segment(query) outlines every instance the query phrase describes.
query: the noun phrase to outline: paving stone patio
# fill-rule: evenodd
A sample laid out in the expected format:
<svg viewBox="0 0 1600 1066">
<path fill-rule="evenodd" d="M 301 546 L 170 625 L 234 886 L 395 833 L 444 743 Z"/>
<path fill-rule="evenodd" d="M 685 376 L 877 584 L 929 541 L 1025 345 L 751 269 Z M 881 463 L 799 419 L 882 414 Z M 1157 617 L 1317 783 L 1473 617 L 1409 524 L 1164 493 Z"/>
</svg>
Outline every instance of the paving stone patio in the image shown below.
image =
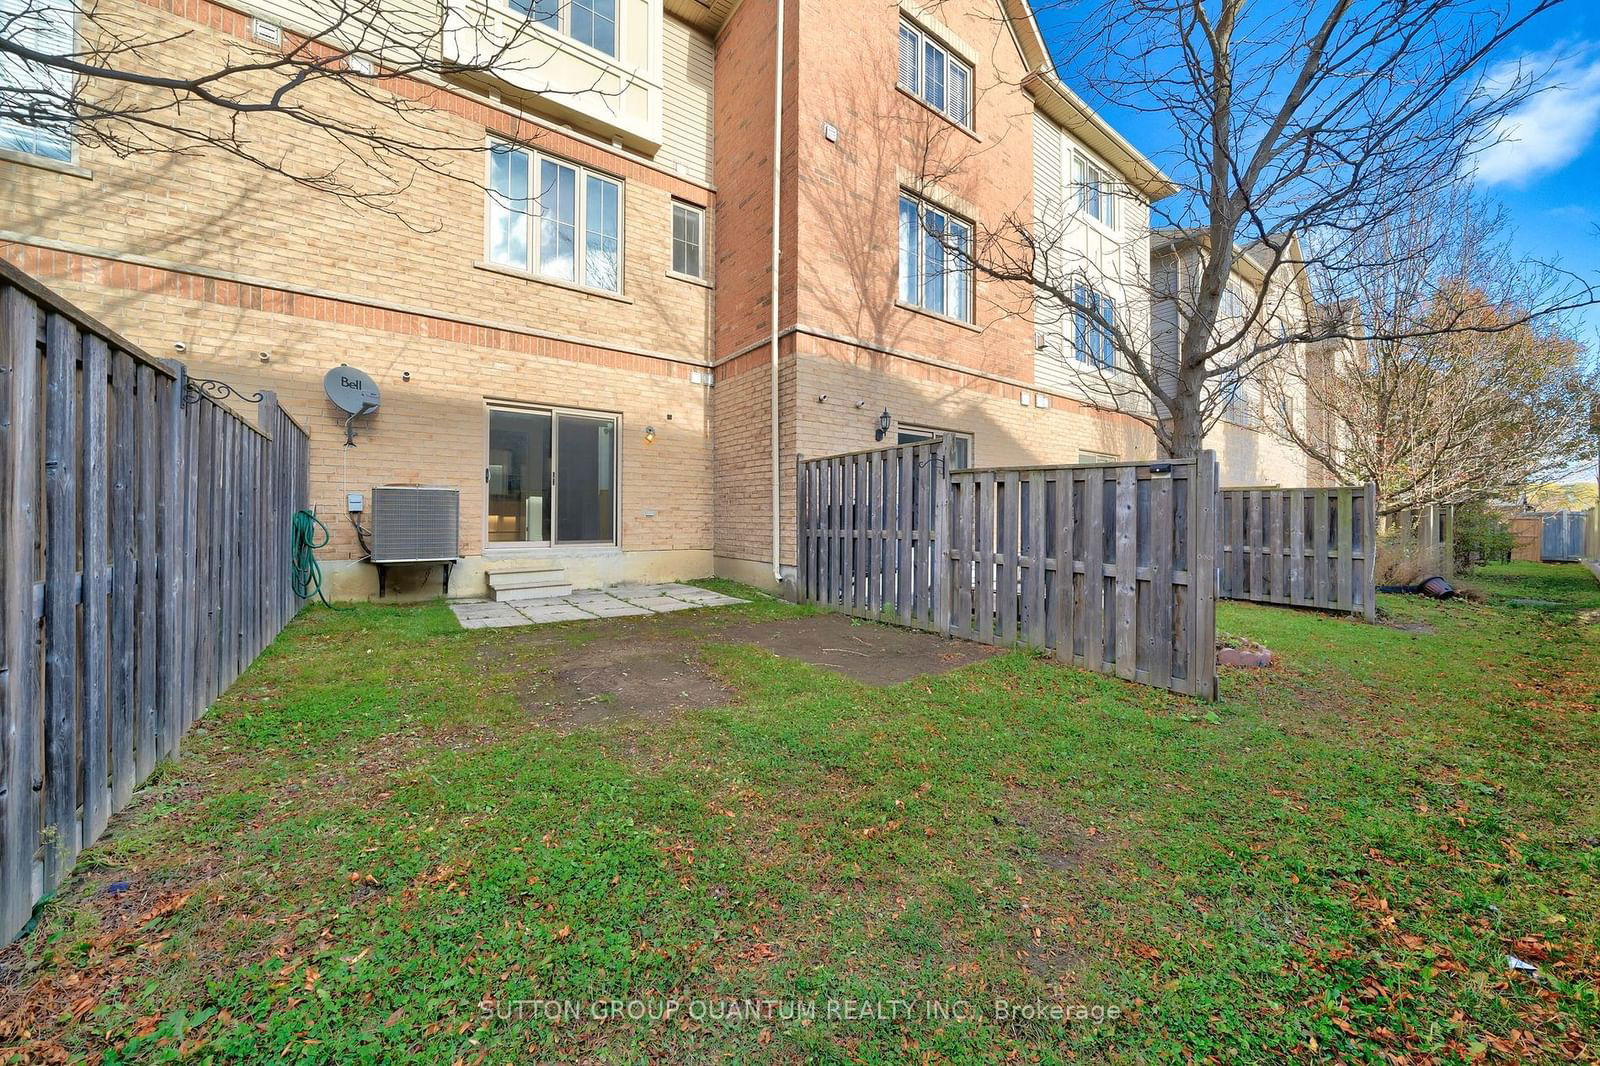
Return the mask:
<svg viewBox="0 0 1600 1066">
<path fill-rule="evenodd" d="M 603 590 L 579 590 L 568 596 L 519 604 L 489 600 L 465 600 L 453 602 L 451 606 L 462 626 L 467 629 L 512 627 L 616 617 L 640 616 L 706 607 L 740 604 L 746 601 L 690 585 L 669 583 L 617 585 Z"/>
</svg>

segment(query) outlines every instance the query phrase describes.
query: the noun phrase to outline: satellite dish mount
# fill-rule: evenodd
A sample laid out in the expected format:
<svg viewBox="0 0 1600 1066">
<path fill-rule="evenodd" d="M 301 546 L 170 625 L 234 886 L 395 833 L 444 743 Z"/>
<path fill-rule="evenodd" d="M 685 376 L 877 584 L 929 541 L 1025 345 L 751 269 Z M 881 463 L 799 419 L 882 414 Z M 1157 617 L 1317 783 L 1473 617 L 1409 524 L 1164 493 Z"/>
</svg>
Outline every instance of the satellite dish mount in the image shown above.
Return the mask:
<svg viewBox="0 0 1600 1066">
<path fill-rule="evenodd" d="M 376 412 L 381 404 L 377 384 L 361 370 L 342 364 L 328 372 L 324 378 L 324 388 L 331 402 L 348 416 L 344 422 L 347 447 L 353 447 L 355 442 L 353 424 L 356 419 Z"/>
</svg>

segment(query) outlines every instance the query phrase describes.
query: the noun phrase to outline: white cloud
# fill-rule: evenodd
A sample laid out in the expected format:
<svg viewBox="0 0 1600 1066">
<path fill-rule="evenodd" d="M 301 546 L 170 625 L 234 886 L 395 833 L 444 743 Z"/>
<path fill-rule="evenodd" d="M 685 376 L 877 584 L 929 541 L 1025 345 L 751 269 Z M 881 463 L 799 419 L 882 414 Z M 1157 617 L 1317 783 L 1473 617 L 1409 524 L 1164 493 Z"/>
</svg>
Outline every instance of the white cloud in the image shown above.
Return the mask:
<svg viewBox="0 0 1600 1066">
<path fill-rule="evenodd" d="M 1476 157 L 1476 174 L 1486 184 L 1524 185 L 1539 175 L 1560 169 L 1583 152 L 1600 126 L 1600 48 L 1591 45 L 1559 58 L 1537 53 L 1497 67 L 1489 73 L 1489 86 L 1510 85 L 1520 72 L 1546 71 L 1540 91 L 1501 121 L 1495 140 Z"/>
</svg>

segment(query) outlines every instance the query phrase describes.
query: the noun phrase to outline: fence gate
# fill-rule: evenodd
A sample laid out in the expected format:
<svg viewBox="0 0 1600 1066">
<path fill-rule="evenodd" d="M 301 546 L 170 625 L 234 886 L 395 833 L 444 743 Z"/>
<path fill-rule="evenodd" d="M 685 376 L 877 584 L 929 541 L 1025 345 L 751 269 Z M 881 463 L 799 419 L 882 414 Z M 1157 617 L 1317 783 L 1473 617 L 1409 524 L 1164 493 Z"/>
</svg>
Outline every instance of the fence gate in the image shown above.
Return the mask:
<svg viewBox="0 0 1600 1066">
<path fill-rule="evenodd" d="M 1586 512 L 1560 512 L 1546 515 L 1543 520 L 1541 546 L 1541 560 L 1546 562 L 1567 561 L 1581 561 L 1585 556 L 1585 548 L 1587 516 Z"/>
<path fill-rule="evenodd" d="M 257 427 L 208 397 L 180 365 L 159 363 L 11 266 L 0 261 L 0 767 L 0 943 L 7 942 L 27 923 L 34 903 L 54 889 L 161 759 L 176 755 L 183 733 L 299 609 L 289 581 L 288 534 L 292 512 L 305 505 L 308 489 L 308 437 L 269 393 L 259 396 Z"/>
<path fill-rule="evenodd" d="M 1035 647 L 1074 665 L 1159 687 L 1215 699 L 1215 596 L 1216 524 L 1202 519 L 1216 508 L 1216 462 L 1209 451 L 1200 460 L 947 471 L 948 438 L 939 441 L 801 461 L 797 480 L 798 588 L 803 599 L 840 610 L 995 645 Z"/>
<path fill-rule="evenodd" d="M 1221 490 L 1219 592 L 1222 598 L 1363 614 L 1369 620 L 1375 615 L 1376 513 L 1376 484 L 1370 483 L 1363 487 L 1301 488 L 1238 488 Z"/>
<path fill-rule="evenodd" d="M 919 443 L 800 461 L 797 485 L 798 558 L 797 583 L 802 599 L 848 613 L 941 632 L 949 632 L 936 605 L 944 603 L 942 533 L 948 497 L 949 437 Z"/>
</svg>

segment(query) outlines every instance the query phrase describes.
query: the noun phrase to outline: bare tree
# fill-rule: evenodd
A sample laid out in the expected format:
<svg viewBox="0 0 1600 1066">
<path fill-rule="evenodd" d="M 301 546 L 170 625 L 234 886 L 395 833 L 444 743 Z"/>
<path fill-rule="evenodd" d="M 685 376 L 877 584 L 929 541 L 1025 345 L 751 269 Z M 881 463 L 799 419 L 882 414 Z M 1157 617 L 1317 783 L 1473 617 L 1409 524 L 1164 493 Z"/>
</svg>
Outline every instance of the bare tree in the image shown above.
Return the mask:
<svg viewBox="0 0 1600 1066">
<path fill-rule="evenodd" d="M 1116 0 L 1100 4 L 1058 3 L 1072 17 L 1061 37 L 1076 47 L 1068 65 L 1101 98 L 1155 115 L 1173 131 L 1168 150 L 1156 154 L 1177 192 L 1152 206 L 1151 228 L 1116 227 L 1125 254 L 1084 253 L 1078 217 L 1108 196 L 1133 209 L 1140 201 L 1094 171 L 1074 174 L 1065 204 L 1041 204 L 984 228 L 975 243 L 975 269 L 984 276 L 1032 289 L 1044 348 L 1055 331 L 1073 351 L 1062 356 L 1092 399 L 1147 423 L 1169 456 L 1195 455 L 1207 431 L 1239 401 L 1240 388 L 1286 356 L 1335 339 L 1382 341 L 1379 319 L 1311 313 L 1307 295 L 1341 304 L 1359 296 L 1350 280 L 1381 263 L 1362 235 L 1383 229 L 1412 204 L 1468 176 L 1474 155 L 1496 139 L 1504 119 L 1537 91 L 1538 70 L 1491 77 L 1488 62 L 1511 35 L 1562 0 L 1532 0 L 1517 10 L 1500 0 Z M 1498 331 L 1596 300 L 1595 285 L 1570 275 L 1509 321 L 1467 314 L 1430 323 L 1430 331 Z M 1138 253 L 1147 233 L 1153 233 L 1159 270 Z M 1109 305 L 1102 295 L 1114 288 L 1125 295 Z"/>
<path fill-rule="evenodd" d="M 1272 396 L 1305 395 L 1322 417 L 1310 423 L 1287 423 L 1278 430 L 1343 482 L 1376 481 L 1385 514 L 1426 503 L 1517 499 L 1527 488 L 1569 471 L 1591 444 L 1591 413 L 1600 394 L 1600 379 L 1562 314 L 1532 316 L 1528 306 L 1558 300 L 1568 280 L 1560 270 L 1519 261 L 1511 246 L 1505 213 L 1460 189 L 1443 189 L 1408 205 L 1381 229 L 1355 237 L 1365 265 L 1341 278 L 1340 292 L 1357 294 L 1332 315 L 1329 331 L 1365 339 L 1324 341 L 1306 360 L 1277 362 L 1263 377 Z"/>
<path fill-rule="evenodd" d="M 544 97 L 616 95 L 625 86 L 554 84 L 542 76 L 553 52 L 536 28 L 558 17 L 554 5 L 528 0 L 521 8 L 453 0 L 438 6 L 399 0 L 311 0 L 300 6 L 301 25 L 265 28 L 259 37 L 239 38 L 221 49 L 198 46 L 200 32 L 145 4 L 104 5 L 95 0 L 0 0 L 0 147 L 22 145 L 37 154 L 64 157 L 74 142 L 120 155 L 225 153 L 317 192 L 407 218 L 414 215 L 400 197 L 421 170 L 457 177 L 451 158 L 489 150 L 481 137 L 463 138 L 442 105 L 450 87 L 512 81 Z M 537 126 L 517 120 L 506 139 L 524 143 L 537 137 Z"/>
</svg>

